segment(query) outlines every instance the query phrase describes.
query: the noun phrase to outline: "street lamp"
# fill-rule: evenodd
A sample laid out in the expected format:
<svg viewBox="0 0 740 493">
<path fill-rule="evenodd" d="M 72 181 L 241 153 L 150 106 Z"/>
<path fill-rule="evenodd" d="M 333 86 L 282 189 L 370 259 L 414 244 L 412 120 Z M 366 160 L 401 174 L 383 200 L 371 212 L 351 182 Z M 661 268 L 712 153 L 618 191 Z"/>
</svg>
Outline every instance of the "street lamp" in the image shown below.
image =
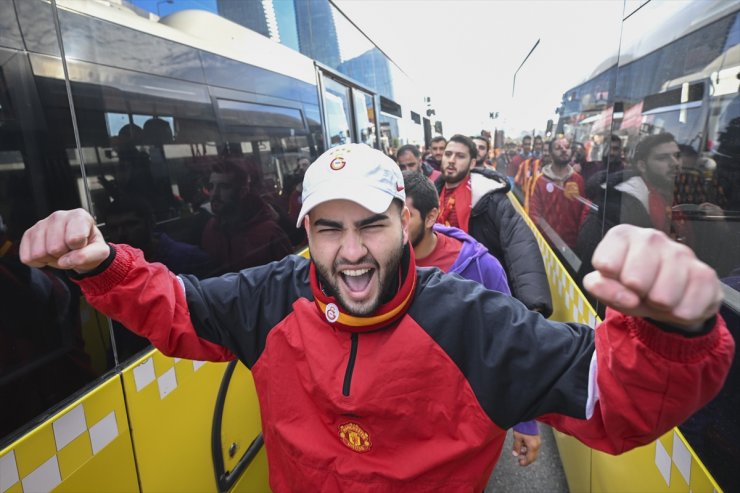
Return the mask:
<svg viewBox="0 0 740 493">
<path fill-rule="evenodd" d="M 512 99 L 514 96 L 516 80 L 516 76 L 519 71 L 527 60 L 531 55 L 532 53 L 540 43 L 540 39 L 538 39 L 515 72 L 513 78 L 512 95 Z"/>
</svg>

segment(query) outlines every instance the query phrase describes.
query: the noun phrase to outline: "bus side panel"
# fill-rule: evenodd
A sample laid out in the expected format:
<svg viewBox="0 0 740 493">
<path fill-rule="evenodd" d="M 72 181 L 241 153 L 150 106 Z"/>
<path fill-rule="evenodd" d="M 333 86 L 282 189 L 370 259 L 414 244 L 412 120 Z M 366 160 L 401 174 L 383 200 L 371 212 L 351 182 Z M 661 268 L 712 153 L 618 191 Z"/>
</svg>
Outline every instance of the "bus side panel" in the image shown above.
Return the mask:
<svg viewBox="0 0 740 493">
<path fill-rule="evenodd" d="M 264 446 L 254 458 L 249 468 L 247 468 L 229 491 L 232 493 L 268 493 L 271 491 L 269 487 L 267 471 L 268 471 L 268 466 L 266 452 Z"/>
<path fill-rule="evenodd" d="M 226 365 L 225 363 L 208 363 L 167 357 L 156 351 L 151 351 L 124 370 L 123 376 L 142 491 L 161 491 L 200 492 L 217 491 L 211 448 L 211 432 L 216 399 Z M 230 404 L 231 397 L 227 398 L 227 409 L 234 404 L 234 409 L 225 411 L 226 418 L 232 413 L 240 415 L 243 421 L 257 423 L 246 433 L 227 428 L 233 420 L 225 419 L 221 432 L 222 441 L 226 447 L 235 442 L 247 446 L 259 431 L 259 419 L 248 419 L 260 416 L 253 384 L 238 371 L 232 379 L 229 394 L 243 394 Z M 267 484 L 267 468 L 252 463 L 245 473 L 258 485 Z M 255 491 L 250 481 L 250 490 Z M 245 438 L 234 438 L 238 435 Z"/>
<path fill-rule="evenodd" d="M 614 493 L 643 491 L 681 493 L 708 493 L 723 491 L 711 477 L 694 452 L 681 435 L 678 429 L 674 429 L 652 443 L 615 457 L 594 450 L 592 459 L 593 479 L 592 492 L 597 493 Z"/>
<path fill-rule="evenodd" d="M 37 491 L 80 492 L 130 492 L 139 490 L 121 380 L 118 375 L 102 383 L 8 447 L 0 452 L 0 468 L 3 474 L 0 485 L 6 492 Z"/>
</svg>

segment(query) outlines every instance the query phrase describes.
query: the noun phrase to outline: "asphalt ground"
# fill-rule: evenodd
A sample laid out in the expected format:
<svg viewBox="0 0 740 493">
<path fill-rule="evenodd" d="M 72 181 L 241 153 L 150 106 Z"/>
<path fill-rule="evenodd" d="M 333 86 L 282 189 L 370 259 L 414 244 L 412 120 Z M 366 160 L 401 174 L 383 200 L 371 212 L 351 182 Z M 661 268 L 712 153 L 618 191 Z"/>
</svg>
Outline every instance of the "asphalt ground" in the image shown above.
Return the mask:
<svg viewBox="0 0 740 493">
<path fill-rule="evenodd" d="M 561 463 L 557 447 L 551 428 L 540 423 L 539 425 L 542 441 L 541 447 L 536 462 L 526 467 L 520 467 L 511 453 L 513 440 L 511 431 L 509 431 L 500 459 L 489 480 L 485 489 L 485 493 L 525 493 L 536 492 L 559 493 L 570 493 Z"/>
</svg>

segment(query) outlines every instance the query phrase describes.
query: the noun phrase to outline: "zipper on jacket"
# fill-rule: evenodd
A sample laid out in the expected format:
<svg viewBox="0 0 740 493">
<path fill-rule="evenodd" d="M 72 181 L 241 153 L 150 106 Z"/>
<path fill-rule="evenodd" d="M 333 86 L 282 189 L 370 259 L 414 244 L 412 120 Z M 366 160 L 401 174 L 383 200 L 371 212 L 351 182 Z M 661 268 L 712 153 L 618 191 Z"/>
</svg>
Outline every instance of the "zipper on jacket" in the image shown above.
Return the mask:
<svg viewBox="0 0 740 493">
<path fill-rule="evenodd" d="M 352 377 L 353 372 L 356 358 L 358 342 L 358 333 L 351 333 L 351 347 L 347 366 L 343 386 L 343 390 L 342 392 L 344 396 L 349 396 Z"/>
</svg>

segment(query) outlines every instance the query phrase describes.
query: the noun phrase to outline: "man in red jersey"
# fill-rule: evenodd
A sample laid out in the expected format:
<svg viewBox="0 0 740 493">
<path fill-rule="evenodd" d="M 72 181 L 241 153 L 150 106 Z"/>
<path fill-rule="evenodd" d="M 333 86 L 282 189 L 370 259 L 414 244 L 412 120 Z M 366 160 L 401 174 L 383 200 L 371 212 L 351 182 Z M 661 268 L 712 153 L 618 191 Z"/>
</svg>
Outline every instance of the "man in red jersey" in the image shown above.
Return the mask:
<svg viewBox="0 0 740 493">
<path fill-rule="evenodd" d="M 530 194 L 528 212 L 533 221 L 543 232 L 547 238 L 553 239 L 547 232 L 541 221 L 545 222 L 562 240 L 570 249 L 575 249 L 581 222 L 588 210 L 589 201 L 585 198 L 584 183 L 582 178 L 573 168 L 570 163 L 572 157 L 569 140 L 565 137 L 552 140 L 549 147 L 552 160 L 552 164 L 544 166 L 538 174 L 534 176 Z"/>
<path fill-rule="evenodd" d="M 531 157 L 533 157 L 532 152 L 532 136 L 527 135 L 522 138 L 521 151 L 513 157 L 508 166 L 506 172 L 507 176 L 512 177 L 512 178 L 516 175 L 520 165 L 523 161 Z"/>
<path fill-rule="evenodd" d="M 513 298 L 437 270 L 416 269 L 408 238 L 409 215 L 400 168 L 389 157 L 360 143 L 336 147 L 321 155 L 305 173 L 300 221 L 306 229 L 312 258 L 289 256 L 280 261 L 207 280 L 171 274 L 162 264 L 149 264 L 135 248 L 106 243 L 93 218 L 83 210 L 55 212 L 26 231 L 20 249 L 21 260 L 33 268 L 47 266 L 70 270 L 91 304 L 153 342 L 166 355 L 216 361 L 238 358 L 251 369 L 259 398 L 271 487 L 275 491 L 482 491 L 500 453 L 507 428 L 533 417 L 606 452 L 619 453 L 652 441 L 707 403 L 721 388 L 734 352 L 734 343 L 717 311 L 723 296 L 717 275 L 688 249 L 654 230 L 619 225 L 611 230 L 593 256 L 595 269 L 583 283 L 596 297 L 615 308 L 597 328 L 548 321 Z M 512 377 L 527 384 L 512 390 Z"/>
</svg>

